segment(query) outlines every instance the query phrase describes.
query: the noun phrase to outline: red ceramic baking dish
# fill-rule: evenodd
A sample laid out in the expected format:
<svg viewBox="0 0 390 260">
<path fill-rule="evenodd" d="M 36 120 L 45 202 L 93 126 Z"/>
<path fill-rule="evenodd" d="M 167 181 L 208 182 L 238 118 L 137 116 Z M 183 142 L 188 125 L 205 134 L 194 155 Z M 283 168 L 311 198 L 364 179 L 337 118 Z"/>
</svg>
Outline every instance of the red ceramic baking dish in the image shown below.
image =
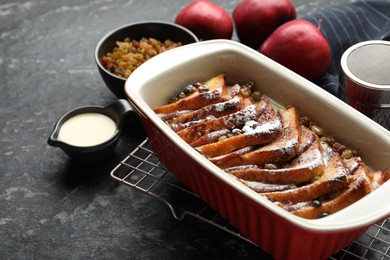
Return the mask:
<svg viewBox="0 0 390 260">
<path fill-rule="evenodd" d="M 390 182 L 385 183 L 379 188 L 354 204 L 325 218 L 310 220 L 295 216 L 262 197 L 239 182 L 210 162 L 181 139 L 153 112 L 153 108 L 167 103 L 168 99 L 188 84 L 209 79 L 222 72 L 226 74 L 228 84 L 253 81 L 260 91 L 282 106 L 295 105 L 299 111 L 313 119 L 329 133 L 345 144 L 359 151 L 363 159 L 369 166 L 382 169 L 390 169 L 390 132 L 359 112 L 310 82 L 253 50 L 237 42 L 226 40 L 211 40 L 187 45 L 165 53 L 148 61 L 133 73 L 125 83 L 125 91 L 131 103 L 140 115 L 154 151 L 163 164 L 171 171 L 190 189 L 198 195 L 235 226 L 247 237 L 277 259 L 325 259 L 337 252 L 354 240 L 371 225 L 390 215 Z"/>
</svg>

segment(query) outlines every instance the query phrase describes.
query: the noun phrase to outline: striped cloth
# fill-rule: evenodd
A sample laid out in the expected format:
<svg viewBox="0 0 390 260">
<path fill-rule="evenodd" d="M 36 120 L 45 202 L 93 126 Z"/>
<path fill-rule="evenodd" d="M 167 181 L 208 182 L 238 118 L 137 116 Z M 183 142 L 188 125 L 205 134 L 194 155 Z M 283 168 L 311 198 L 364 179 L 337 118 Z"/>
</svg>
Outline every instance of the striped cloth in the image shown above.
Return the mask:
<svg viewBox="0 0 390 260">
<path fill-rule="evenodd" d="M 339 96 L 339 73 L 341 57 L 345 50 L 357 43 L 368 40 L 390 40 L 390 1 L 360 1 L 354 3 L 341 5 L 328 8 L 319 12 L 307 14 L 301 17 L 315 24 L 321 19 L 322 23 L 321 31 L 329 43 L 332 51 L 332 59 L 331 64 L 326 74 L 322 77 L 314 82 L 321 87 L 336 96 Z M 376 121 L 390 130 L 390 109 L 386 109 L 377 115 L 370 116 Z"/>
</svg>

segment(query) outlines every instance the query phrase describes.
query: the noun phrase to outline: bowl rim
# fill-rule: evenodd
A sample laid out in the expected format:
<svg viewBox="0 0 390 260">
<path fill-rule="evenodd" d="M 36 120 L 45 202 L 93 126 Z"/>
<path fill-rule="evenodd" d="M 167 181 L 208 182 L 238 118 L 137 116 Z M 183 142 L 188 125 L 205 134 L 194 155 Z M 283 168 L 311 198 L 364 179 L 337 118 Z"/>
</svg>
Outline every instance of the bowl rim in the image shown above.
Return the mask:
<svg viewBox="0 0 390 260">
<path fill-rule="evenodd" d="M 107 73 L 111 76 L 119 80 L 127 81 L 125 80 L 127 79 L 116 75 L 105 68 L 105 67 L 101 62 L 98 54 L 100 49 L 102 45 L 110 36 L 116 32 L 125 28 L 138 25 L 149 24 L 161 24 L 170 26 L 178 28 L 184 31 L 194 39 L 194 43 L 199 41 L 198 37 L 191 31 L 183 26 L 180 25 L 172 22 L 155 20 L 143 20 L 145 21 L 140 21 L 128 23 L 124 25 L 119 26 L 111 30 L 105 34 L 101 37 L 96 45 L 94 53 L 94 58 L 97 65 L 100 69 Z"/>
<path fill-rule="evenodd" d="M 390 132 L 381 126 L 318 86 L 254 50 L 238 42 L 231 40 L 224 40 L 220 39 L 204 41 L 181 47 L 159 55 L 156 59 L 150 60 L 146 62 L 127 79 L 125 85 L 125 92 L 128 98 L 133 105 L 143 116 L 148 118 L 155 125 L 174 143 L 185 153 L 213 175 L 239 191 L 265 208 L 294 225 L 306 230 L 310 230 L 314 232 L 331 232 L 342 231 L 359 228 L 373 224 L 382 219 L 390 215 L 390 205 L 382 205 L 381 209 L 376 208 L 370 204 L 369 206 L 375 210 L 361 217 L 355 217 L 352 221 L 339 212 L 322 219 L 305 219 L 294 215 L 281 208 L 270 201 L 260 196 L 256 193 L 227 175 L 218 167 L 210 162 L 200 154 L 192 152 L 192 148 L 173 132 L 153 111 L 146 103 L 139 92 L 143 85 L 147 83 L 153 77 L 161 72 L 169 71 L 193 58 L 197 58 L 215 54 L 219 52 L 233 52 L 237 54 L 257 59 L 261 62 L 266 62 L 271 66 L 279 70 L 290 80 L 298 82 L 310 93 L 317 92 L 315 95 L 328 100 L 339 109 L 343 109 L 345 113 L 348 113 L 354 120 L 361 121 L 368 127 L 372 129 L 374 126 L 381 138 L 390 138 Z M 358 214 L 360 211 L 359 205 L 370 198 L 372 194 L 368 195 L 348 207 L 348 215 L 354 213 Z M 388 189 L 388 194 L 390 197 L 390 181 L 380 186 L 381 191 Z M 165 62 L 175 58 L 181 58 L 180 62 L 174 64 Z M 147 74 L 152 68 L 154 73 L 152 76 Z M 168 64 L 161 69 L 158 64 Z"/>
</svg>

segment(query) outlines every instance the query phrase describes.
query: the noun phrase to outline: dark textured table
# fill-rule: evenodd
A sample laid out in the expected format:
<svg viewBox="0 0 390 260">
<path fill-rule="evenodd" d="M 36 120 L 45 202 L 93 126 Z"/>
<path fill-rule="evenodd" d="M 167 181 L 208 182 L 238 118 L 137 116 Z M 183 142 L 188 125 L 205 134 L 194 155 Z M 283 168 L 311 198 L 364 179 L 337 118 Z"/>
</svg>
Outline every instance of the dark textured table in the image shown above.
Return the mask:
<svg viewBox="0 0 390 260">
<path fill-rule="evenodd" d="M 74 163 L 60 150 L 47 145 L 47 139 L 57 119 L 66 112 L 80 106 L 91 105 L 107 105 L 116 99 L 105 86 L 98 73 L 93 56 L 96 43 L 105 33 L 118 26 L 140 20 L 158 20 L 173 21 L 176 13 L 190 1 L 93 0 L 89 1 L 70 0 L 48 1 L 0 0 L 0 7 L 0 228 L 0 259 L 180 259 L 246 259 L 266 257 L 259 248 L 214 227 L 192 218 L 176 221 L 165 205 L 113 180 L 110 176 L 111 171 L 125 155 L 145 138 L 142 127 L 136 117 L 129 117 L 119 144 L 114 154 L 101 165 L 86 167 Z M 298 16 L 351 0 L 294 0 Z M 239 0 L 228 1 L 214 1 L 231 12 Z"/>
</svg>

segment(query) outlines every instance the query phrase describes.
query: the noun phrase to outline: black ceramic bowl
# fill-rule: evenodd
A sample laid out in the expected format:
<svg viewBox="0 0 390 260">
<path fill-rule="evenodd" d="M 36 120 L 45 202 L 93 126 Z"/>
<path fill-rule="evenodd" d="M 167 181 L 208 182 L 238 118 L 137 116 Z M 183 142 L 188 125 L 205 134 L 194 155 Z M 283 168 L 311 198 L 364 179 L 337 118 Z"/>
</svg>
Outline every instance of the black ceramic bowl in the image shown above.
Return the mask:
<svg viewBox="0 0 390 260">
<path fill-rule="evenodd" d="M 107 70 L 101 61 L 102 56 L 106 55 L 106 53 L 111 52 L 116 45 L 116 41 L 123 41 L 127 36 L 135 40 L 139 40 L 143 37 L 148 38 L 150 37 L 162 41 L 169 39 L 175 42 L 181 42 L 183 45 L 198 42 L 198 38 L 189 30 L 181 26 L 174 23 L 155 21 L 144 21 L 142 22 L 132 23 L 115 29 L 110 32 L 101 38 L 96 47 L 95 52 L 95 59 L 99 71 L 105 83 L 110 90 L 114 94 L 119 98 L 126 98 L 124 90 L 124 84 L 127 78 L 120 77 Z"/>
<path fill-rule="evenodd" d="M 69 157 L 75 161 L 85 164 L 97 164 L 103 162 L 114 150 L 118 142 L 124 121 L 128 113 L 133 112 L 132 108 L 127 100 L 119 99 L 106 107 L 94 106 L 89 106 L 78 108 L 67 113 L 60 118 L 55 125 L 53 130 L 48 140 L 48 144 L 52 146 L 61 148 Z M 58 139 L 58 136 L 62 125 L 69 119 L 75 116 L 87 113 L 98 113 L 109 117 L 116 123 L 116 130 L 112 137 L 106 141 L 92 146 L 76 146 Z"/>
</svg>

